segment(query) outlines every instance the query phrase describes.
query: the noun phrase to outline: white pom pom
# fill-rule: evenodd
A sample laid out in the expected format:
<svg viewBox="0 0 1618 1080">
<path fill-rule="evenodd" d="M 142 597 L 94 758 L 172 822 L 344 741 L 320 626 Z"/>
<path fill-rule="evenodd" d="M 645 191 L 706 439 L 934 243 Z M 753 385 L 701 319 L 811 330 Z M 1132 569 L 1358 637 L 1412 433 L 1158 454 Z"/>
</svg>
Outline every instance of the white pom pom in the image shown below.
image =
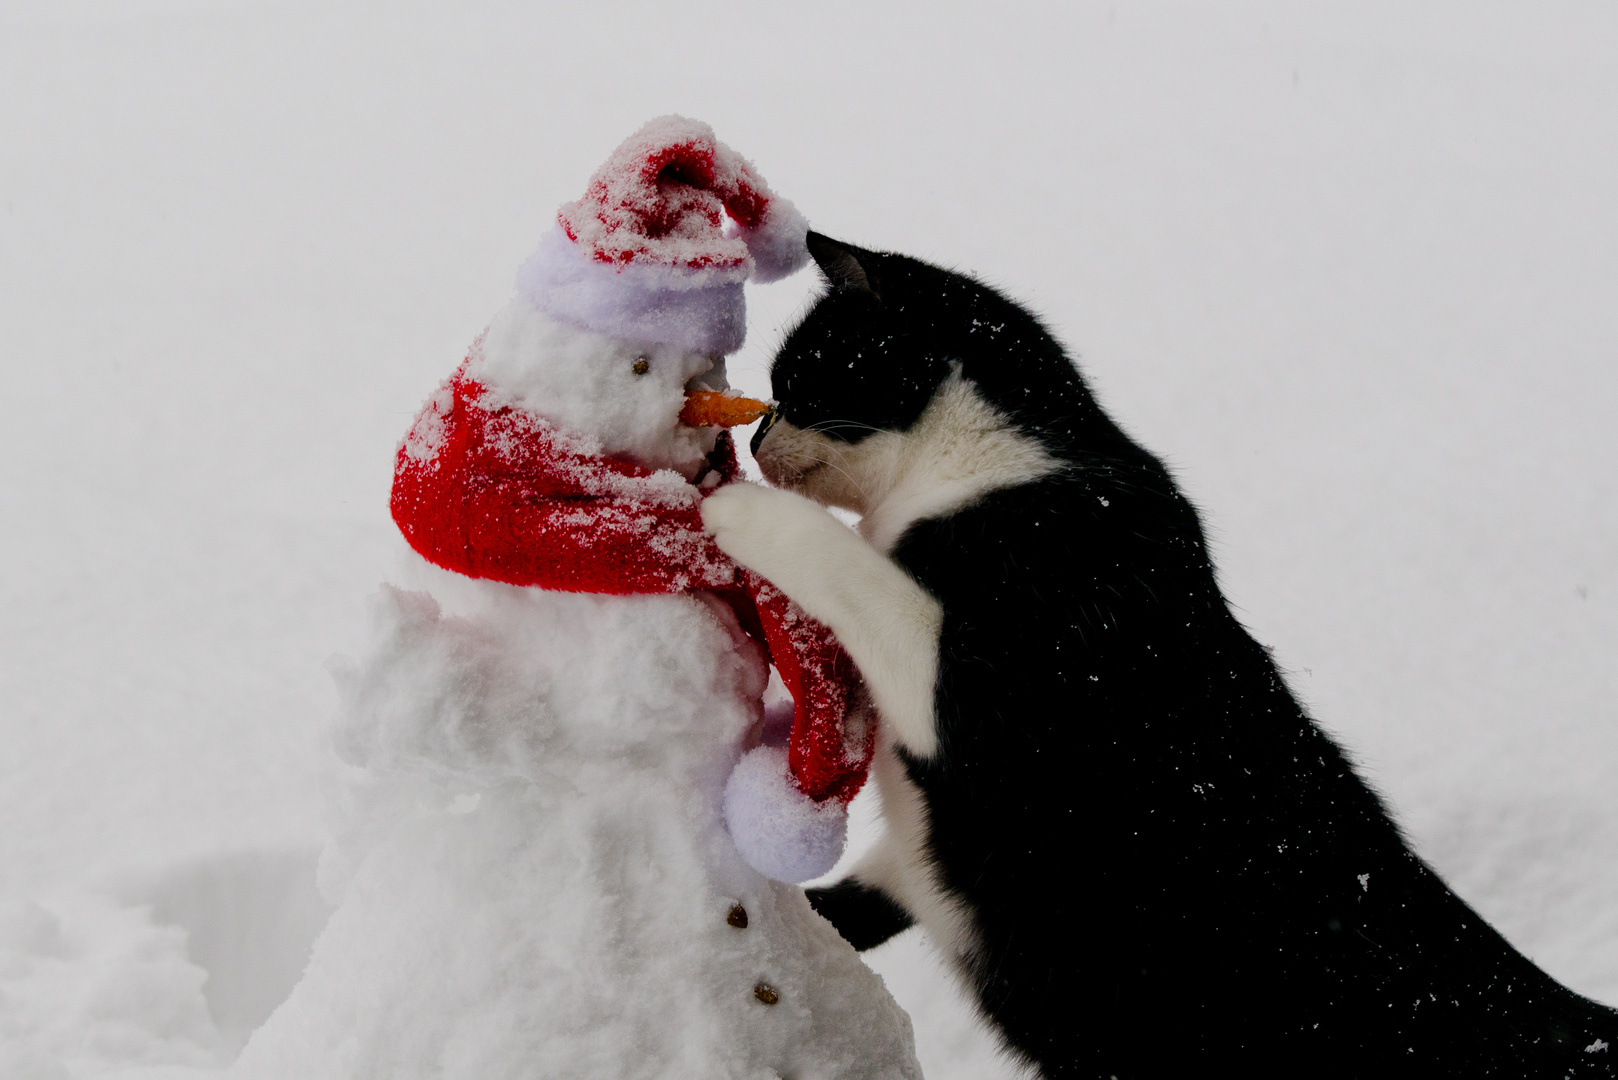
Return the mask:
<svg viewBox="0 0 1618 1080">
<path fill-rule="evenodd" d="M 771 879 L 794 884 L 816 878 L 830 871 L 842 853 L 847 835 L 847 805 L 833 798 L 818 804 L 800 790 L 789 772 L 786 749 L 762 745 L 744 755 L 731 774 L 724 793 L 724 818 L 738 851 L 750 866 Z"/>
<path fill-rule="evenodd" d="M 766 284 L 787 277 L 808 263 L 809 253 L 806 242 L 808 222 L 790 201 L 776 195 L 770 202 L 762 219 L 755 228 L 738 230 L 754 261 L 753 283 Z"/>
</svg>

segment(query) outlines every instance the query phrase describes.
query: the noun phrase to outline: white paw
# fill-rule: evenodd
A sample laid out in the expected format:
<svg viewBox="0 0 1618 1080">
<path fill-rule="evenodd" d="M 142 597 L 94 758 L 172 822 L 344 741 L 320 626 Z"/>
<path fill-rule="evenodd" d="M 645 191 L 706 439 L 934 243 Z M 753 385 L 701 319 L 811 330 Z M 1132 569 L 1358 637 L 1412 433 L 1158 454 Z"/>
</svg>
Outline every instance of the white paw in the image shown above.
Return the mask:
<svg viewBox="0 0 1618 1080">
<path fill-rule="evenodd" d="M 738 482 L 709 495 L 702 505 L 703 522 L 719 547 L 735 561 L 771 582 L 806 612 L 830 628 L 862 672 L 883 720 L 909 750 L 925 758 L 936 750 L 933 703 L 942 608 L 907 572 L 813 501 L 790 492 Z"/>
<path fill-rule="evenodd" d="M 701 510 L 704 526 L 721 550 L 743 566 L 763 576 L 791 594 L 793 583 L 803 575 L 807 558 L 829 539 L 832 543 L 858 538 L 816 503 L 796 494 L 749 483 L 734 483 L 721 488 L 703 501 Z"/>
<path fill-rule="evenodd" d="M 782 493 L 750 482 L 738 482 L 724 486 L 704 499 L 700 509 L 705 529 L 725 548 L 721 538 L 748 531 L 756 526 L 757 522 L 765 520 L 772 497 Z"/>
</svg>

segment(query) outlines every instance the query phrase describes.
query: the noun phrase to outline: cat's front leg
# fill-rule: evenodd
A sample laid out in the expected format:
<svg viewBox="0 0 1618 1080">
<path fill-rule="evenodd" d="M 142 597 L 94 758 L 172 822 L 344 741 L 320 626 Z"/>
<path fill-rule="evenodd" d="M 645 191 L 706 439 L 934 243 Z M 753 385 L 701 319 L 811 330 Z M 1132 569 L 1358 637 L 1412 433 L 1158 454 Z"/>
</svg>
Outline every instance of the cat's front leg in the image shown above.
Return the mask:
<svg viewBox="0 0 1618 1080">
<path fill-rule="evenodd" d="M 723 551 L 742 565 L 766 578 L 809 614 L 829 626 L 859 668 L 880 714 L 900 744 L 915 757 L 930 757 L 937 748 L 934 702 L 942 608 L 908 573 L 811 500 L 797 494 L 739 482 L 715 491 L 702 504 L 703 523 Z"/>
</svg>

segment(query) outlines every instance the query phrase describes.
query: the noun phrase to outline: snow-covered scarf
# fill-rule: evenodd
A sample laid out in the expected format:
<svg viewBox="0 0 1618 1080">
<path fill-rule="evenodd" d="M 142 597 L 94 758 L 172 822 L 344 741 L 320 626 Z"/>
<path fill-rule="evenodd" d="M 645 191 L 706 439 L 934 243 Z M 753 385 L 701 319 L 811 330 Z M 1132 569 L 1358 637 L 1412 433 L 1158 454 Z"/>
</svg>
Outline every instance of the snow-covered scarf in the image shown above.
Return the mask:
<svg viewBox="0 0 1618 1080">
<path fill-rule="evenodd" d="M 859 679 L 853 664 L 825 626 L 810 618 L 781 592 L 722 553 L 702 529 L 699 507 L 706 491 L 737 478 L 738 466 L 729 432 L 722 433 L 698 487 L 677 474 L 603 456 L 529 411 L 497 402 L 463 365 L 425 405 L 398 451 L 391 500 L 392 516 L 413 549 L 438 566 L 472 577 L 553 590 L 624 595 L 712 591 L 727 601 L 747 633 L 765 646 L 795 704 L 787 761 L 801 791 L 818 802 L 851 799 L 865 781 L 874 736 L 867 726 L 847 723 Z"/>
</svg>

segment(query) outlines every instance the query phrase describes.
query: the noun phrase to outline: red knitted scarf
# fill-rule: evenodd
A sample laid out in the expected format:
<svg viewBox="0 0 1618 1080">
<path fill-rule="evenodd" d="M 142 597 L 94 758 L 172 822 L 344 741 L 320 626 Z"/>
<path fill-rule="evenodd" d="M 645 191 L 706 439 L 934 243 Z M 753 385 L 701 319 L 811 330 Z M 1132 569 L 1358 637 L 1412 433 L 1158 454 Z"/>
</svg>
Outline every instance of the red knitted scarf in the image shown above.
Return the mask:
<svg viewBox="0 0 1618 1080">
<path fill-rule="evenodd" d="M 531 412 L 495 402 L 463 365 L 425 405 L 397 453 L 391 504 L 392 516 L 413 549 L 434 564 L 465 575 L 551 590 L 629 595 L 711 590 L 728 602 L 746 632 L 765 646 L 796 706 L 787 759 L 800 788 L 815 801 L 851 799 L 863 783 L 872 752 L 872 730 L 851 730 L 846 720 L 859 678 L 850 660 L 828 631 L 767 582 L 732 562 L 703 531 L 699 509 L 704 490 L 668 470 L 655 471 L 629 462 L 599 456 Z M 730 483 L 739 471 L 728 431 L 710 456 L 706 483 Z"/>
</svg>

